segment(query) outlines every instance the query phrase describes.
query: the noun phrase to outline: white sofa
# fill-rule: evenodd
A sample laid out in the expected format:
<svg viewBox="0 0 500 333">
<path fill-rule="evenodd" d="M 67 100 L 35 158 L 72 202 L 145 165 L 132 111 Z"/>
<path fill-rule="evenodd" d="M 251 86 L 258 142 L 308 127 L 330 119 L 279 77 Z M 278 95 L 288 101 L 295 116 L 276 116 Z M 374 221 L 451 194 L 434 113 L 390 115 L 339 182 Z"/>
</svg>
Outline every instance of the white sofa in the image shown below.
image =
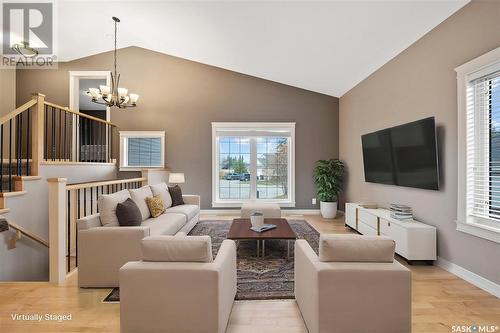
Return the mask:
<svg viewBox="0 0 500 333">
<path fill-rule="evenodd" d="M 128 262 L 120 270 L 120 327 L 122 333 L 152 333 L 159 332 L 194 333 L 221 333 L 225 332 L 232 308 L 236 291 L 236 249 L 235 242 L 231 240 L 224 240 L 219 250 L 216 259 L 212 260 L 210 236 L 159 236 L 144 238 L 142 242 L 143 256 L 141 261 Z"/>
<path fill-rule="evenodd" d="M 363 333 L 367 332 L 378 333 L 411 333 L 411 274 L 409 270 L 394 259 L 394 241 L 384 237 L 351 235 L 321 235 L 320 242 L 319 257 L 305 240 L 297 240 L 295 244 L 295 297 L 309 333 Z"/>
<path fill-rule="evenodd" d="M 189 233 L 199 220 L 200 204 L 200 197 L 196 195 L 183 195 L 184 205 L 168 207 L 165 213 L 155 218 L 151 217 L 145 201 L 145 197 L 154 195 L 151 189 L 159 186 L 155 185 L 129 191 L 125 190 L 99 197 L 98 204 L 100 213 L 81 218 L 77 221 L 78 241 L 78 287 L 119 287 L 118 275 L 120 267 L 129 261 L 139 260 L 141 256 L 141 241 L 144 237 L 159 235 L 174 235 L 179 232 Z M 130 197 L 137 204 L 141 213 L 143 220 L 140 226 L 119 226 L 115 211 L 118 203 L 124 201 Z M 168 201 L 169 194 L 162 193 L 162 199 Z M 166 183 L 161 186 L 167 190 Z"/>
</svg>

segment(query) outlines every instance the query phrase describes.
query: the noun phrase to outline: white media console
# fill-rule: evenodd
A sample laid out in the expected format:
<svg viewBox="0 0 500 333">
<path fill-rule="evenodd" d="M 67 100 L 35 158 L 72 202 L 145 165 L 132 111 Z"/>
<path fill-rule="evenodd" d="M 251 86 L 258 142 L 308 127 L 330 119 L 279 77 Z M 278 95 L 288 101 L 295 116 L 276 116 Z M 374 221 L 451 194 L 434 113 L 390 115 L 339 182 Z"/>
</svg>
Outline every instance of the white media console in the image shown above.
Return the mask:
<svg viewBox="0 0 500 333">
<path fill-rule="evenodd" d="M 436 228 L 432 226 L 413 220 L 398 220 L 390 217 L 390 212 L 388 209 L 376 208 L 377 209 L 364 208 L 356 203 L 346 203 L 345 214 L 345 224 L 364 235 L 377 236 L 383 235 L 395 240 L 395 252 L 407 260 L 410 264 L 414 261 L 425 261 L 429 263 L 437 259 L 436 242 Z"/>
</svg>

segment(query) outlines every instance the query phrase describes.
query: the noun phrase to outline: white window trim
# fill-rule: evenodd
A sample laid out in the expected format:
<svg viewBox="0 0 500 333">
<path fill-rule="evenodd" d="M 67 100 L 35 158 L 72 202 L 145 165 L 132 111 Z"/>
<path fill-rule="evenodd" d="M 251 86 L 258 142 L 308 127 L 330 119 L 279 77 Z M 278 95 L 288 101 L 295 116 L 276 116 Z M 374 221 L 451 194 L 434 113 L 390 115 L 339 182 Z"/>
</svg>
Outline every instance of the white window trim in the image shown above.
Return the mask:
<svg viewBox="0 0 500 333">
<path fill-rule="evenodd" d="M 466 199 L 467 195 L 466 172 L 467 168 L 466 157 L 466 115 L 467 111 L 466 98 L 467 85 L 470 80 L 475 77 L 481 72 L 492 66 L 500 65 L 500 47 L 499 47 L 456 68 L 457 76 L 457 94 L 458 116 L 458 161 L 457 165 L 458 169 L 457 208 L 457 230 L 479 237 L 500 243 L 500 229 L 498 222 L 487 219 L 468 216 L 467 211 L 467 203 Z"/>
<path fill-rule="evenodd" d="M 165 163 L 165 131 L 119 131 L 120 139 L 120 171 L 140 171 L 146 169 L 164 169 Z M 145 166 L 134 166 L 132 167 L 125 165 L 125 161 L 127 161 L 127 156 L 126 138 L 132 138 L 135 137 L 143 138 L 147 137 L 156 138 L 160 137 L 161 141 L 161 165 L 157 167 Z"/>
<path fill-rule="evenodd" d="M 212 207 L 216 208 L 225 207 L 241 207 L 243 203 L 250 202 L 275 203 L 280 205 L 280 207 L 295 207 L 296 204 L 295 199 L 295 122 L 271 122 L 267 123 L 255 122 L 212 122 Z M 289 149 L 289 166 L 288 170 L 289 188 L 289 199 L 259 199 L 235 200 L 219 199 L 218 177 L 219 155 L 219 147 L 217 137 L 217 131 L 240 132 L 256 131 L 259 132 L 277 132 L 282 131 L 290 134 Z M 256 186 L 255 179 L 251 183 L 252 188 Z M 251 154 L 257 153 L 251 151 Z"/>
</svg>

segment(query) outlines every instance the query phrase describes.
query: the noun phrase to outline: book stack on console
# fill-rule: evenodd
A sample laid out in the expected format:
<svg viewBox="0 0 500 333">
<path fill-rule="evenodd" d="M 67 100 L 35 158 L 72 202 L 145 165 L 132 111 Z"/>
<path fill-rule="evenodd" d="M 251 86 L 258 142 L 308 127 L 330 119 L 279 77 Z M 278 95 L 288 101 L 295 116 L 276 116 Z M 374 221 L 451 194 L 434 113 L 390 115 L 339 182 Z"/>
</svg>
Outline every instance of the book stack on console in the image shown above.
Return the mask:
<svg viewBox="0 0 500 333">
<path fill-rule="evenodd" d="M 397 219 L 400 220 L 406 220 L 411 219 L 413 218 L 412 209 L 411 207 L 405 205 L 395 204 L 390 204 L 390 214 L 391 218 Z"/>
</svg>

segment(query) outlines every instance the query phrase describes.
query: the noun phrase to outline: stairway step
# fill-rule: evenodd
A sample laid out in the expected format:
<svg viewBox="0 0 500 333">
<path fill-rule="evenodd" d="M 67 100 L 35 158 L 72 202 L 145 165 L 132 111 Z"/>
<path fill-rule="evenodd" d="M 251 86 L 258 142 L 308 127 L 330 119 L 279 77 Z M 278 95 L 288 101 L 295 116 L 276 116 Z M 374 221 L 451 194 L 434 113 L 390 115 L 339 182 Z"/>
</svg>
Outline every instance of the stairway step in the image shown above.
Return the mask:
<svg viewBox="0 0 500 333">
<path fill-rule="evenodd" d="M 6 192 L 0 193 L 0 198 L 5 198 L 19 196 L 23 195 L 27 193 L 27 191 L 12 191 L 10 192 Z"/>
</svg>

